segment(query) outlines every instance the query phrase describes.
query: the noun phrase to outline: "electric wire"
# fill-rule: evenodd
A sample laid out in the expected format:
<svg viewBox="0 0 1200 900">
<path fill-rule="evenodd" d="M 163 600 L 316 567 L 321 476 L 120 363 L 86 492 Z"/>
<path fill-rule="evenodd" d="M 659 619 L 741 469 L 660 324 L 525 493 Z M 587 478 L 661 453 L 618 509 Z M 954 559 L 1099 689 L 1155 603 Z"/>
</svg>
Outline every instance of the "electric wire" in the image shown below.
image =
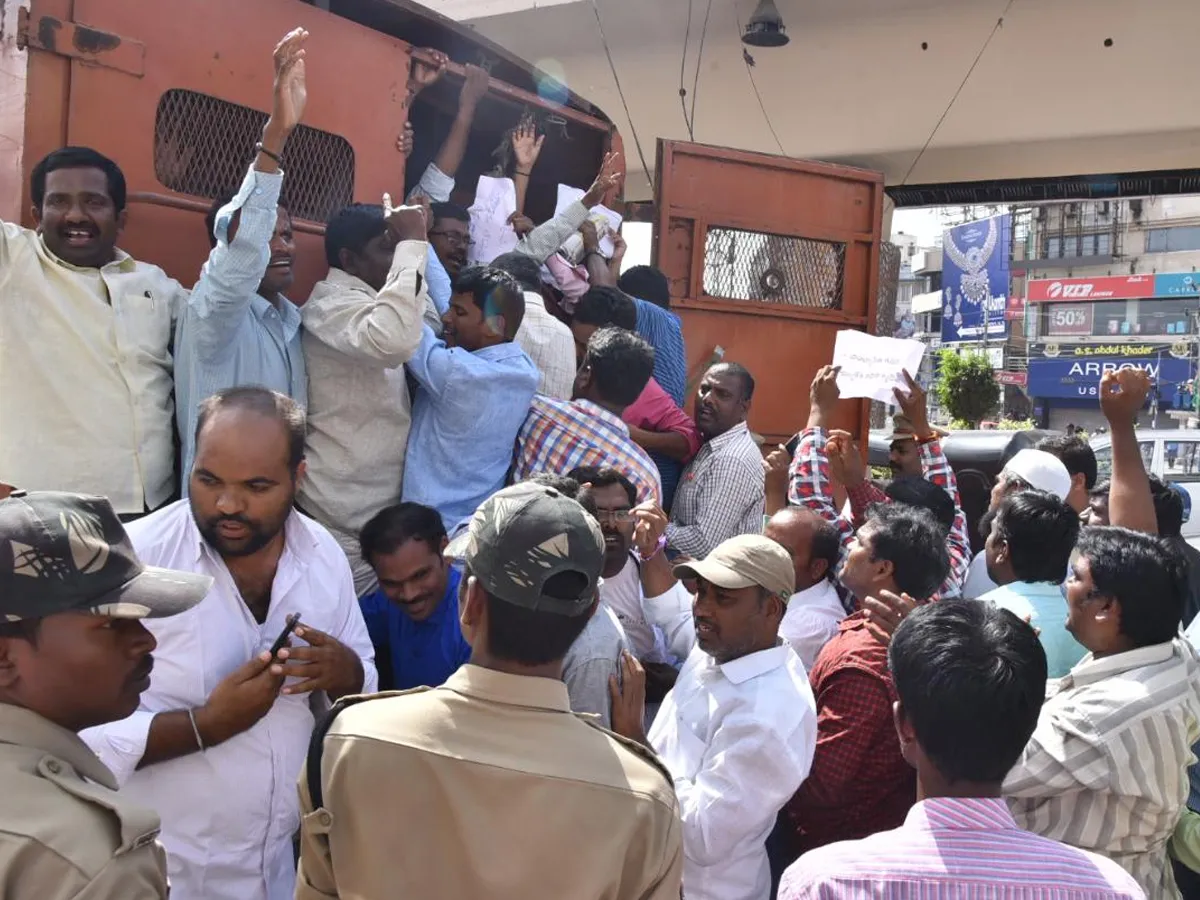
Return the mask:
<svg viewBox="0 0 1200 900">
<path fill-rule="evenodd" d="M 784 148 L 774 127 L 757 85 L 748 51 L 743 48 L 743 62 L 764 119 L 779 150 L 780 155 L 790 158 Z M 743 32 L 739 16 L 735 4 L 734 8 L 738 39 L 740 43 Z"/>
<path fill-rule="evenodd" d="M 696 115 L 696 106 L 698 94 L 698 86 L 708 25 L 713 4 L 713 0 L 708 0 L 704 21 L 702 27 L 695 69 L 691 99 L 690 122 L 688 129 L 690 138 L 694 143 L 694 130 Z"/>
<path fill-rule="evenodd" d="M 693 9 L 693 0 L 688 0 L 687 21 L 685 27 L 685 34 L 681 58 L 679 94 L 683 119 L 689 136 L 689 140 L 694 141 L 694 136 L 692 124 L 689 120 L 686 98 L 685 80 L 686 76 L 686 59 L 687 51 L 690 40 L 690 31 Z"/>
<path fill-rule="evenodd" d="M 600 16 L 596 0 L 591 0 L 591 4 L 595 17 L 603 47 L 611 70 L 625 114 L 630 125 L 630 130 L 634 140 L 635 146 L 647 180 L 653 191 L 653 181 L 650 175 L 650 170 L 644 155 L 634 120 L 630 112 L 621 84 Z"/>
</svg>

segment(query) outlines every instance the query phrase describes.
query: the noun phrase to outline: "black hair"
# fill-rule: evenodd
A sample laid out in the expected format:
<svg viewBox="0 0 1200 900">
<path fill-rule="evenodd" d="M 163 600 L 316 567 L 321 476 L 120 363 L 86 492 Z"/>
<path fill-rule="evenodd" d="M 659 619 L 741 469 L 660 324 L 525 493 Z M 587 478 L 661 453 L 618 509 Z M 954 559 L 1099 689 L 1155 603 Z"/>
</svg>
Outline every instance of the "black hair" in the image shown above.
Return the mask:
<svg viewBox="0 0 1200 900">
<path fill-rule="evenodd" d="M 590 485 L 593 489 L 619 485 L 624 489 L 629 501 L 631 508 L 637 505 L 637 489 L 627 476 L 614 468 L 577 467 L 568 475 L 581 485 L 580 496 L 586 495 L 590 496 L 590 492 L 586 485 Z"/>
<path fill-rule="evenodd" d="M 735 376 L 740 380 L 742 388 L 742 399 L 748 402 L 752 399 L 755 388 L 755 381 L 749 370 L 741 364 L 733 362 L 720 362 L 710 367 L 708 371 L 713 372 L 719 370 Z"/>
<path fill-rule="evenodd" d="M 405 502 L 385 508 L 368 521 L 360 533 L 359 540 L 362 557 L 369 563 L 375 556 L 385 556 L 394 552 L 410 540 L 416 540 L 426 544 L 435 554 L 440 554 L 442 542 L 448 537 L 440 514 L 434 508 L 411 502 Z"/>
<path fill-rule="evenodd" d="M 431 204 L 431 213 L 433 225 L 444 219 L 451 219 L 461 221 L 470 224 L 470 214 L 468 210 L 460 205 L 450 202 L 435 202 Z"/>
<path fill-rule="evenodd" d="M 1167 483 L 1152 474 L 1149 478 L 1151 494 L 1156 516 L 1158 533 L 1165 538 L 1180 538 L 1185 515 L 1183 497 Z"/>
<path fill-rule="evenodd" d="M 489 651 L 498 658 L 528 666 L 541 665 L 561 661 L 587 625 L 591 617 L 586 614 L 571 616 L 525 608 L 496 597 L 484 590 L 488 619 L 487 639 Z M 584 576 L 578 572 L 561 572 L 551 577 L 544 583 L 543 590 L 547 596 L 569 598 L 577 597 Z M 472 573 L 468 564 L 460 584 L 460 592 L 465 591 Z"/>
<path fill-rule="evenodd" d="M 36 647 L 38 641 L 43 617 L 36 617 L 10 622 L 4 621 L 0 623 L 0 638 L 22 640 Z"/>
<path fill-rule="evenodd" d="M 1187 563 L 1181 552 L 1168 540 L 1123 528 L 1109 526 L 1084 528 L 1077 545 L 1078 555 L 1087 561 L 1096 594 L 1115 598 L 1120 604 L 1120 632 L 1128 637 L 1139 647 L 1168 642 L 1178 633 L 1188 592 Z"/>
<path fill-rule="evenodd" d="M 633 403 L 646 387 L 652 375 L 654 366 L 654 351 L 651 345 L 631 331 L 622 328 L 606 327 L 598 330 L 590 337 L 582 366 L 590 369 L 598 392 L 608 403 L 624 408 Z"/>
<path fill-rule="evenodd" d="M 577 499 L 581 486 L 577 479 L 569 475 L 565 476 L 547 472 L 543 472 L 530 476 L 526 481 L 555 489 L 561 494 L 572 499 Z"/>
<path fill-rule="evenodd" d="M 205 215 L 205 222 L 206 234 L 211 248 L 215 248 L 218 242 L 215 232 L 217 216 L 220 210 L 231 202 L 237 195 L 239 189 L 230 189 L 220 193 L 213 201 Z M 291 214 L 285 201 L 281 197 L 276 206 Z"/>
<path fill-rule="evenodd" d="M 274 418 L 284 425 L 289 435 L 289 467 L 294 475 L 303 459 L 307 432 L 305 410 L 288 396 L 261 386 L 241 386 L 223 390 L 211 395 L 200 403 L 196 425 L 195 444 L 199 446 L 201 434 L 210 417 L 221 409 L 230 408 L 253 412 L 268 418 Z"/>
<path fill-rule="evenodd" d="M 1036 449 L 1049 453 L 1062 461 L 1069 474 L 1073 477 L 1082 473 L 1086 489 L 1091 490 L 1096 484 L 1098 476 L 1098 464 L 1094 451 L 1084 439 L 1073 434 L 1063 434 L 1046 437 L 1036 445 Z"/>
<path fill-rule="evenodd" d="M 863 528 L 869 527 L 871 559 L 892 562 L 893 578 L 898 589 L 921 602 L 932 596 L 946 579 L 950 566 L 946 545 L 946 537 L 930 510 L 898 503 L 873 504 L 868 511 L 868 519 Z"/>
<path fill-rule="evenodd" d="M 578 301 L 573 314 L 573 320 L 582 324 L 603 327 L 613 326 L 635 332 L 637 325 L 637 311 L 633 300 L 615 288 L 604 286 L 597 286 L 589 289 Z"/>
<path fill-rule="evenodd" d="M 1111 489 L 1111 481 L 1107 479 L 1096 484 L 1093 488 L 1089 489 L 1089 499 L 1093 500 L 1100 499 L 1108 500 L 1107 499 Z"/>
<path fill-rule="evenodd" d="M 528 291 L 540 294 L 542 286 L 541 269 L 537 262 L 526 254 L 513 251 L 499 255 L 491 261 L 490 265 L 505 272 L 514 278 L 524 291 Z"/>
<path fill-rule="evenodd" d="M 942 527 L 944 534 L 948 534 L 953 526 L 958 511 L 953 499 L 946 490 L 918 475 L 901 475 L 893 479 L 887 486 L 885 490 L 886 495 L 894 502 L 929 510 Z"/>
<path fill-rule="evenodd" d="M 43 207 L 48 173 L 63 169 L 93 168 L 101 170 L 106 176 L 109 196 L 118 214 L 125 209 L 127 197 L 127 189 L 125 177 L 119 166 L 112 160 L 95 150 L 87 147 L 67 146 L 51 152 L 34 165 L 30 178 L 30 189 L 32 202 L 40 211 Z"/>
<path fill-rule="evenodd" d="M 1008 544 L 1010 562 L 1016 579 L 1023 582 L 1044 582 L 1061 585 L 1081 528 L 1078 514 L 1062 500 L 1048 492 L 1024 491 L 1009 496 L 999 506 L 994 520 L 997 537 Z"/>
<path fill-rule="evenodd" d="M 1045 652 L 1033 628 L 1010 612 L 975 600 L 946 600 L 918 608 L 898 626 L 888 648 L 889 669 L 906 718 L 923 753 L 946 781 L 1000 784 L 1021 755 L 1037 725 L 1047 683 L 1048 667 Z"/>
<path fill-rule="evenodd" d="M 647 265 L 637 265 L 622 273 L 618 280 L 618 288 L 626 294 L 651 303 L 664 309 L 670 309 L 670 282 L 666 275 L 658 269 Z"/>
<path fill-rule="evenodd" d="M 818 516 L 813 524 L 810 556 L 810 560 L 824 560 L 827 564 L 825 578 L 831 581 L 835 580 L 837 569 L 841 559 L 842 547 L 841 536 L 836 527 L 824 517 Z"/>
<path fill-rule="evenodd" d="M 464 268 L 453 282 L 454 294 L 470 294 L 475 304 L 483 313 L 485 321 L 498 314 L 503 318 L 505 326 L 504 339 L 511 341 L 519 328 L 524 316 L 525 306 L 523 291 L 517 281 L 505 271 L 489 265 L 478 265 Z"/>
<path fill-rule="evenodd" d="M 383 206 L 375 204 L 356 203 L 345 206 L 336 212 L 326 225 L 324 242 L 327 262 L 331 268 L 343 268 L 339 252 L 344 249 L 358 255 L 362 254 L 368 242 L 386 232 L 387 226 Z"/>
</svg>

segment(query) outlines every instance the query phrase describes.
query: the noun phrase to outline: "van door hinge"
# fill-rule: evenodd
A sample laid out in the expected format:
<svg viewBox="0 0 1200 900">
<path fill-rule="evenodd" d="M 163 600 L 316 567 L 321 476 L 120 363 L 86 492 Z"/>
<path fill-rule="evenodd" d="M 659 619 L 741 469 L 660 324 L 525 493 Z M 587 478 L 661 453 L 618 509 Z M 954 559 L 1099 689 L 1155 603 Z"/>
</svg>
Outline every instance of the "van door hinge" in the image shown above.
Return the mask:
<svg viewBox="0 0 1200 900">
<path fill-rule="evenodd" d="M 34 12 L 22 7 L 18 11 L 17 45 L 19 49 L 40 50 L 139 77 L 144 76 L 145 44 L 141 42 L 89 26 Z"/>
</svg>

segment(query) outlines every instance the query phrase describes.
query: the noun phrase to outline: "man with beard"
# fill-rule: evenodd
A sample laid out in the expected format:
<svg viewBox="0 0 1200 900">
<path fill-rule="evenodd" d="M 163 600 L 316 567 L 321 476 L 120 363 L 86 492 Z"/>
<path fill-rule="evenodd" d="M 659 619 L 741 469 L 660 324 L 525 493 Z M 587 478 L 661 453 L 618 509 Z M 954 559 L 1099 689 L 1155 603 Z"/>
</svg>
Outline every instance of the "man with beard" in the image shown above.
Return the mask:
<svg viewBox="0 0 1200 900">
<path fill-rule="evenodd" d="M 695 422 L 704 443 L 682 474 L 671 511 L 671 521 L 666 532 L 667 545 L 675 552 L 697 558 L 703 557 L 720 543 L 734 536 L 761 531 L 765 497 L 762 455 L 748 428 L 747 420 L 755 385 L 753 377 L 745 367 L 736 363 L 717 363 L 706 372 L 700 383 L 695 402 Z"/>
<path fill-rule="evenodd" d="M 80 729 L 128 717 L 138 706 L 140 694 L 149 687 L 155 641 L 141 620 L 182 614 L 201 601 L 212 583 L 206 576 L 148 568 L 137 557 L 111 505 L 102 498 L 51 492 L 19 493 L 0 502 L 0 787 L 5 801 L 0 816 L 0 880 L 6 900 L 48 900 L 67 897 L 94 900 L 166 900 L 166 861 L 157 837 L 158 817 L 125 801 L 113 776 L 78 737 Z"/>
<path fill-rule="evenodd" d="M 291 396 L 302 406 L 307 406 L 307 378 L 301 346 L 299 309 L 283 295 L 292 287 L 295 248 L 291 215 L 279 198 L 284 176 L 279 160 L 289 137 L 302 118 L 306 100 L 304 45 L 309 34 L 298 28 L 281 40 L 274 52 L 275 75 L 272 112 L 240 190 L 218 197 L 204 220 L 212 251 L 179 319 L 175 339 L 175 378 L 178 428 L 181 441 L 185 492 L 194 452 L 195 423 L 200 402 L 217 391 L 243 384 L 257 384 Z"/>
<path fill-rule="evenodd" d="M 368 522 L 360 536 L 363 559 L 374 569 L 381 587 L 359 600 L 374 647 L 381 689 L 388 690 L 440 685 L 469 659 L 471 650 L 459 627 L 457 596 L 461 573 L 441 555 L 449 541 L 438 510 L 412 502 L 386 508 Z"/>
<path fill-rule="evenodd" d="M 244 387 L 219 392 L 201 403 L 189 498 L 137 522 L 129 536 L 147 563 L 209 575 L 216 581 L 206 598 L 191 613 L 150 625 L 159 647 L 154 680 L 135 713 L 121 721 L 86 731 L 83 735 L 132 800 L 155 809 L 162 818 L 173 900 L 290 900 L 296 883 L 292 840 L 300 824 L 295 787 L 318 711 L 332 698 L 377 689 L 371 645 L 343 553 L 325 530 L 293 509 L 297 481 L 304 476 L 304 414 L 290 398 L 262 388 Z M 273 657 L 271 651 L 296 613 L 300 624 Z"/>
</svg>

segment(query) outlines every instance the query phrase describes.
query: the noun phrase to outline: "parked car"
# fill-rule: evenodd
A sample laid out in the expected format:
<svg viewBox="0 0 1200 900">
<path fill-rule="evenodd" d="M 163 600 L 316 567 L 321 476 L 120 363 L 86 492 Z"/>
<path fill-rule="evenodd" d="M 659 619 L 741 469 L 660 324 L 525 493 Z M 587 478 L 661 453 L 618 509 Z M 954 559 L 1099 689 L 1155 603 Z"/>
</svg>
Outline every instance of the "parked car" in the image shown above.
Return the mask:
<svg viewBox="0 0 1200 900">
<path fill-rule="evenodd" d="M 1200 429 L 1138 429 L 1137 435 L 1142 457 L 1148 472 L 1166 481 L 1177 483 L 1187 490 L 1192 502 L 1192 515 L 1183 527 L 1183 536 L 1189 544 L 1200 549 Z M 1111 477 L 1112 461 L 1111 438 L 1107 433 L 1091 437 L 1089 441 L 1097 457 L 1100 481 Z"/>
</svg>

